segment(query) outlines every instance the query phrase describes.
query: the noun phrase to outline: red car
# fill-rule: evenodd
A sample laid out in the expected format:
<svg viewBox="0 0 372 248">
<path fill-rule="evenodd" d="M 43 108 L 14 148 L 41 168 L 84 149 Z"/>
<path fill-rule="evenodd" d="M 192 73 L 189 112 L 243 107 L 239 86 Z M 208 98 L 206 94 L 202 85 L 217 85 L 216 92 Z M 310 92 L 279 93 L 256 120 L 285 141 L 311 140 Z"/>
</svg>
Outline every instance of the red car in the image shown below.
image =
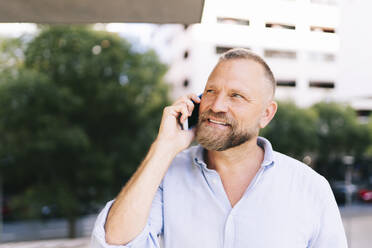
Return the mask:
<svg viewBox="0 0 372 248">
<path fill-rule="evenodd" d="M 365 188 L 361 189 L 358 191 L 360 199 L 365 202 L 372 202 L 372 187 L 367 187 L 369 188 Z"/>
</svg>

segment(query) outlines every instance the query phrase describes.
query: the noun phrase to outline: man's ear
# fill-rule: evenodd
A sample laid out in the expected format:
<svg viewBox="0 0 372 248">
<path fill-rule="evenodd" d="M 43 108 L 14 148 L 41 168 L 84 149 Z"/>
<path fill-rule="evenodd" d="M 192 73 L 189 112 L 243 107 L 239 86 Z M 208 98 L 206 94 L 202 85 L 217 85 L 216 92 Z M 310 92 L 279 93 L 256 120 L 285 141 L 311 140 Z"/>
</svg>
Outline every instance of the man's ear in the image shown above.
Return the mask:
<svg viewBox="0 0 372 248">
<path fill-rule="evenodd" d="M 260 128 L 264 128 L 273 118 L 274 117 L 277 110 L 278 105 L 275 101 L 271 100 L 270 101 L 267 105 L 261 117 L 259 124 Z"/>
</svg>

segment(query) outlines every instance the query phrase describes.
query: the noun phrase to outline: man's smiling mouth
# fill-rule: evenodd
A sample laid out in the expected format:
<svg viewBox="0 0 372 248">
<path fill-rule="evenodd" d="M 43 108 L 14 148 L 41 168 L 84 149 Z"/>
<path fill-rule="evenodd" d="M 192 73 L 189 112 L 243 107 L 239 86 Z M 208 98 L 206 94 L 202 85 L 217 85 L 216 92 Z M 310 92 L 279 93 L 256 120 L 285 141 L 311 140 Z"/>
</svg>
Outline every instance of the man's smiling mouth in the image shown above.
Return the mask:
<svg viewBox="0 0 372 248">
<path fill-rule="evenodd" d="M 208 121 L 212 123 L 222 125 L 227 126 L 230 125 L 224 122 L 219 121 L 210 119 L 208 117 Z"/>
</svg>

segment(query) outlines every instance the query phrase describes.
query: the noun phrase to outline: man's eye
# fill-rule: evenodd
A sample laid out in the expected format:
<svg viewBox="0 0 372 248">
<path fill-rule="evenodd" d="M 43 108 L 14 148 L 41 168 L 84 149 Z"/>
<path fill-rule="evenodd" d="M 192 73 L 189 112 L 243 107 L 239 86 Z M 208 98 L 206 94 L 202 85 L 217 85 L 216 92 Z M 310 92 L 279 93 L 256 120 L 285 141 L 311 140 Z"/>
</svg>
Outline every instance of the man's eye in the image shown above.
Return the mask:
<svg viewBox="0 0 372 248">
<path fill-rule="evenodd" d="M 242 98 L 242 96 L 236 93 L 234 93 L 233 92 L 232 97 Z"/>
<path fill-rule="evenodd" d="M 208 93 L 212 93 L 214 91 L 210 89 L 205 91 Z"/>
</svg>

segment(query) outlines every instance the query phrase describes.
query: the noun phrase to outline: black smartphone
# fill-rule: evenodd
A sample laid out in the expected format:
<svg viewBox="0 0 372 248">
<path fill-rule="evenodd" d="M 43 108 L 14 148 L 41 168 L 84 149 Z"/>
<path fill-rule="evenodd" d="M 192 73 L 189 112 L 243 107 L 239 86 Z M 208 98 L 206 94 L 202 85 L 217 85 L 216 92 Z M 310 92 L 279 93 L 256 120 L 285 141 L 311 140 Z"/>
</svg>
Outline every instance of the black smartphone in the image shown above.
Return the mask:
<svg viewBox="0 0 372 248">
<path fill-rule="evenodd" d="M 195 126 L 197 125 L 199 117 L 199 107 L 200 103 L 197 103 L 193 101 L 194 105 L 194 108 L 192 113 L 190 117 L 189 116 L 186 122 L 188 123 L 184 123 L 183 127 L 184 131 L 186 129 L 191 129 Z M 202 94 L 198 96 L 201 100 Z"/>
</svg>

